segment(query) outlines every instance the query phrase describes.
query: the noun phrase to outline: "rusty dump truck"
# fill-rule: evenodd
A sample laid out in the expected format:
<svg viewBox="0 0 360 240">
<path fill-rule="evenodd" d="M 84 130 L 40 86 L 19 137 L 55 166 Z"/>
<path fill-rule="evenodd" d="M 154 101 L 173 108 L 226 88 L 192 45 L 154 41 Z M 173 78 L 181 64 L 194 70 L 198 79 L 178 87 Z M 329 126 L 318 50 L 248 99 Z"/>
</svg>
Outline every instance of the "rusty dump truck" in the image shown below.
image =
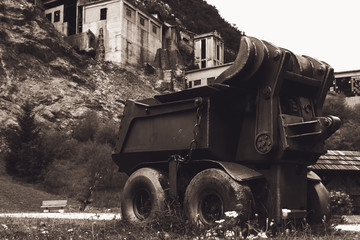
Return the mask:
<svg viewBox="0 0 360 240">
<path fill-rule="evenodd" d="M 320 222 L 329 217 L 329 197 L 328 192 L 317 175 L 308 169 L 309 165 L 315 164 L 319 156 L 326 152 L 324 141 L 340 127 L 341 122 L 339 118 L 332 116 L 322 116 L 322 108 L 328 89 L 334 78 L 333 69 L 327 64 L 307 56 L 300 56 L 254 37 L 242 36 L 237 57 L 233 64 L 217 78 L 213 84 L 137 101 L 126 101 L 116 146 L 112 157 L 121 172 L 127 173 L 129 177 L 124 187 L 121 203 L 123 218 L 135 222 L 151 218 L 155 212 L 165 209 L 167 199 L 173 199 L 179 201 L 190 221 L 208 226 L 223 217 L 225 211 L 237 211 L 240 221 L 246 221 L 256 214 L 261 221 L 272 220 L 276 223 L 281 223 L 286 220 L 307 218 L 309 222 Z"/>
</svg>

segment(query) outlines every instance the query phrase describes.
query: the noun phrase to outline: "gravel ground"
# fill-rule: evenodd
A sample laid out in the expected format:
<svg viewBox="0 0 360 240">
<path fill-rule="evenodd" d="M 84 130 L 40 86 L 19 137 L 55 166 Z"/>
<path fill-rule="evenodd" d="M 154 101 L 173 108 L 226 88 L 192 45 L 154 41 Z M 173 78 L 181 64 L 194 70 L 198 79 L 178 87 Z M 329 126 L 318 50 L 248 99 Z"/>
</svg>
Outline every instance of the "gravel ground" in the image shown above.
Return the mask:
<svg viewBox="0 0 360 240">
<path fill-rule="evenodd" d="M 44 218 L 65 219 L 73 219 L 104 220 L 117 220 L 121 219 L 121 215 L 120 214 L 108 213 L 53 213 L 49 212 L 51 213 L 2 213 L 1 212 L 0 217 L 21 218 Z"/>
<path fill-rule="evenodd" d="M 336 226 L 335 229 L 338 230 L 347 231 L 360 232 L 360 224 L 340 224 Z"/>
</svg>

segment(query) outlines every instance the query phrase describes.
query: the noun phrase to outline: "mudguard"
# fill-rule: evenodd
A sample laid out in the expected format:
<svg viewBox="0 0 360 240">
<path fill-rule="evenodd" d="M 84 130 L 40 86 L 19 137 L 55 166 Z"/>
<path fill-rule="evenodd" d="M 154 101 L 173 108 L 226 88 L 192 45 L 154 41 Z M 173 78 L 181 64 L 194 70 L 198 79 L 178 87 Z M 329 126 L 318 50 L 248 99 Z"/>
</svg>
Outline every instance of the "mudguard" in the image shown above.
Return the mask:
<svg viewBox="0 0 360 240">
<path fill-rule="evenodd" d="M 321 182 L 321 178 L 314 172 L 312 171 L 308 171 L 307 174 L 307 180 L 314 182 Z"/>
<path fill-rule="evenodd" d="M 260 173 L 252 169 L 240 164 L 232 162 L 227 162 L 211 160 L 195 160 L 191 163 L 198 164 L 204 164 L 207 166 L 216 165 L 222 168 L 230 177 L 239 182 L 247 181 L 261 178 L 265 177 Z"/>
</svg>

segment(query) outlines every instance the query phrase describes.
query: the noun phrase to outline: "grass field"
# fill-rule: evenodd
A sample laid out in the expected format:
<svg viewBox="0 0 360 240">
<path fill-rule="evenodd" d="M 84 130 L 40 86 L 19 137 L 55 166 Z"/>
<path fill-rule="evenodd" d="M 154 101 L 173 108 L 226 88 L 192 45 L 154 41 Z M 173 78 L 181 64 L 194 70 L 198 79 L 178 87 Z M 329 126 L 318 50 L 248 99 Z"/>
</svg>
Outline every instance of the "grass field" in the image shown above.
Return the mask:
<svg viewBox="0 0 360 240">
<path fill-rule="evenodd" d="M 196 229 L 188 224 L 179 216 L 167 212 L 161 214 L 153 221 L 135 225 L 119 220 L 104 221 L 94 220 L 49 219 L 10 218 L 6 217 L 0 218 L 0 239 L 128 239 L 225 239 L 245 239 L 233 236 L 226 237 L 226 229 L 218 227 L 210 229 Z M 19 182 L 14 180 L 6 174 L 2 165 L 0 168 L 0 212 L 4 213 L 15 212 L 41 212 L 40 207 L 43 200 L 68 199 L 67 212 L 79 212 L 80 202 L 60 196 L 47 193 L 41 190 L 39 186 Z M 306 239 L 317 240 L 335 240 L 360 239 L 358 233 L 335 231 L 320 225 L 320 230 L 314 231 L 308 229 L 297 232 L 282 233 L 271 239 L 287 239 L 302 240 Z M 258 232 L 254 230 L 250 232 L 254 237 L 249 239 L 262 239 L 257 236 Z M 101 212 L 103 209 L 92 208 L 87 211 Z M 112 209 L 112 211 L 119 211 L 119 209 Z"/>
<path fill-rule="evenodd" d="M 0 218 L 0 239 L 128 239 L 192 239 L 263 239 L 260 237 L 255 237 L 256 232 L 252 232 L 254 237 L 243 238 L 231 236 L 225 237 L 224 233 L 215 229 L 211 230 L 195 230 L 185 226 L 179 227 L 171 231 L 154 223 L 148 223 L 133 225 L 120 220 L 106 221 L 75 220 L 43 219 L 26 219 Z M 308 230 L 304 231 L 285 233 L 272 237 L 268 236 L 269 239 L 273 239 L 280 240 L 284 239 L 303 240 L 307 239 L 312 240 L 355 240 L 360 238 L 359 233 L 330 231 L 318 233 L 313 233 Z"/>
</svg>

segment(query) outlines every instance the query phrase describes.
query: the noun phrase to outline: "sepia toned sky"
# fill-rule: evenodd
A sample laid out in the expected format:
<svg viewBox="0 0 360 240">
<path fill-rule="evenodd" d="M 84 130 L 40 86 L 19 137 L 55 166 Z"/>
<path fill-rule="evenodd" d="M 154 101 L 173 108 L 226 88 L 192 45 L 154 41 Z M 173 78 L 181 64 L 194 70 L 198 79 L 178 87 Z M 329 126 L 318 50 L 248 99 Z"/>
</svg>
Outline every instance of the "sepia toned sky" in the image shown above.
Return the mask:
<svg viewBox="0 0 360 240">
<path fill-rule="evenodd" d="M 206 0 L 207 3 L 216 7 L 222 17 L 230 23 L 236 25 L 239 30 L 244 31 L 246 35 L 256 37 L 272 43 L 279 47 L 285 48 L 297 54 L 310 56 L 322 61 L 326 62 L 332 66 L 336 72 L 352 70 L 360 70 L 360 0 L 354 0 L 256 0 Z"/>
</svg>

